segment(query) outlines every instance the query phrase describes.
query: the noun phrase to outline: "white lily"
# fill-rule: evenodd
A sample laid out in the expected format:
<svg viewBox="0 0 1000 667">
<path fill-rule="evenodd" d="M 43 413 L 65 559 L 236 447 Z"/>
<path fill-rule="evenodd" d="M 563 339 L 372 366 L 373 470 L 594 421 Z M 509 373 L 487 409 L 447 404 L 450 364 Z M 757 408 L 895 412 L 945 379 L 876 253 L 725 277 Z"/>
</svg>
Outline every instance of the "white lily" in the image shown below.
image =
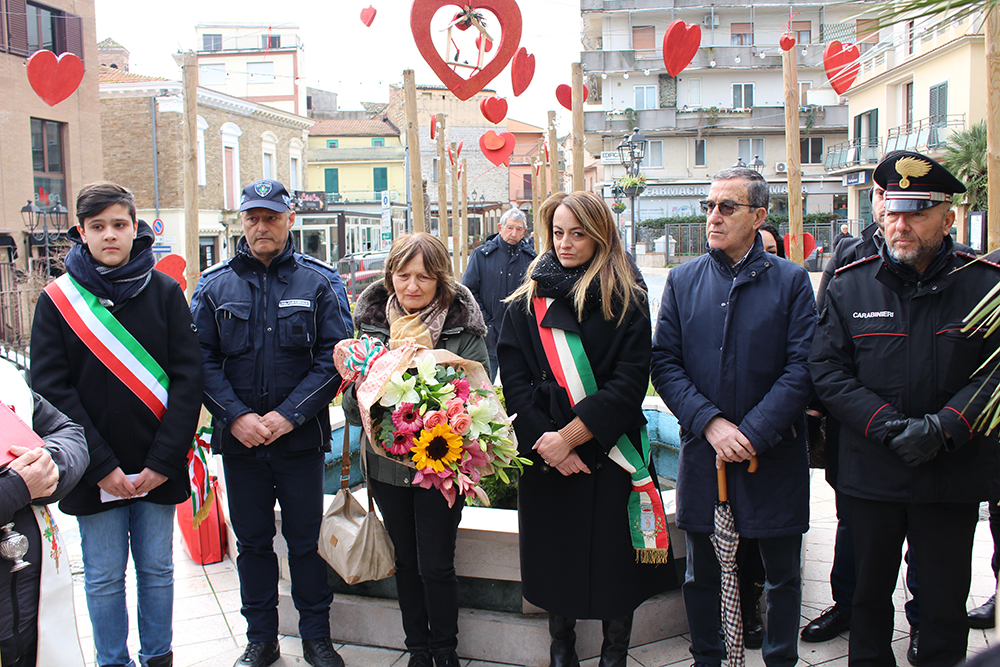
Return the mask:
<svg viewBox="0 0 1000 667">
<path fill-rule="evenodd" d="M 378 403 L 384 407 L 392 408 L 401 403 L 409 403 L 418 404 L 420 401 L 420 395 L 415 391 L 416 377 L 412 377 L 405 380 L 400 372 L 396 370 L 391 377 L 385 392 Z"/>
</svg>

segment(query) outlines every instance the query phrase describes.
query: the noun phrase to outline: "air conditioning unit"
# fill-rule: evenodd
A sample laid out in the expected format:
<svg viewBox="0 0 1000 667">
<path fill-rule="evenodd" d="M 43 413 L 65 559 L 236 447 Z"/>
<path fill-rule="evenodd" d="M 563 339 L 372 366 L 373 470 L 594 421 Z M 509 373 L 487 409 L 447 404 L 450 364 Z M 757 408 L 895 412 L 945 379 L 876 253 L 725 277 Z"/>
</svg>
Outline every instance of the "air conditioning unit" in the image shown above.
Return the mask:
<svg viewBox="0 0 1000 667">
<path fill-rule="evenodd" d="M 788 169 L 787 162 L 777 162 L 775 165 L 775 173 L 786 173 Z"/>
<path fill-rule="evenodd" d="M 704 16 L 702 23 L 705 27 L 716 28 L 720 27 L 720 19 L 718 15 L 709 14 Z"/>
</svg>

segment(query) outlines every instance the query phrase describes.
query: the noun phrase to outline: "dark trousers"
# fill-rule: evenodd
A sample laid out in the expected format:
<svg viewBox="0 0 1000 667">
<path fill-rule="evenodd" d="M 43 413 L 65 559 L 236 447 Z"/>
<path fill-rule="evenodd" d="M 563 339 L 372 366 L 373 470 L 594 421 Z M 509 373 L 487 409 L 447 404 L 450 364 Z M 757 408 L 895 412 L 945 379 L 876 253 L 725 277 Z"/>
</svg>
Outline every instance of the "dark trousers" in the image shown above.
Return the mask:
<svg viewBox="0 0 1000 667">
<path fill-rule="evenodd" d="M 849 642 L 849 666 L 854 667 L 894 667 L 896 663 L 892 648 L 894 609 L 892 597 L 899 571 L 903 539 L 908 541 L 911 564 L 917 572 L 933 572 L 937 575 L 921 579 L 919 600 L 920 632 L 919 666 L 951 667 L 965 660 L 969 629 L 965 604 L 969 593 L 973 542 L 978 513 L 978 503 L 950 503 L 916 504 L 873 501 L 848 496 L 856 551 L 857 581 Z"/>
<path fill-rule="evenodd" d="M 6 641 L 2 643 L 6 651 L 0 651 L 0 655 L 3 667 L 35 667 L 37 659 L 37 638 L 27 638 L 22 635 L 18 644 L 20 651 L 16 657 L 10 655 L 9 652 L 14 642 L 13 638 L 8 642 Z"/>
<path fill-rule="evenodd" d="M 994 499 L 989 501 L 989 522 L 994 548 L 991 561 L 991 565 L 995 578 L 1000 578 L 1000 500 Z"/>
<path fill-rule="evenodd" d="M 397 593 L 407 649 L 412 652 L 456 648 L 458 631 L 458 583 L 454 563 L 457 531 L 464 502 L 464 496 L 458 496 L 452 508 L 437 489 L 425 489 L 418 486 L 400 487 L 369 479 L 369 487 L 381 511 L 386 528 L 394 544 Z"/>
<path fill-rule="evenodd" d="M 318 450 L 300 453 L 283 453 L 277 456 L 223 456 L 231 523 L 237 538 L 238 555 L 237 562 L 242 602 L 242 612 L 248 623 L 247 637 L 249 641 L 262 642 L 276 640 L 278 632 L 278 561 L 273 549 L 275 531 L 274 506 L 276 499 L 282 508 L 281 521 L 282 534 L 287 544 L 292 598 L 299 615 L 299 631 L 302 639 L 330 638 L 329 613 L 332 593 L 327 582 L 328 567 L 317 551 L 323 508 L 324 453 Z"/>
<path fill-rule="evenodd" d="M 764 566 L 767 624 L 762 653 L 765 664 L 769 667 L 789 667 L 796 664 L 801 601 L 801 581 L 800 576 L 801 534 L 769 538 L 758 538 L 757 543 Z M 718 665 L 727 657 L 720 633 L 720 566 L 708 534 L 688 532 L 686 536 L 687 546 L 687 566 L 683 594 L 692 644 L 690 649 L 695 661 L 709 665 Z"/>
<path fill-rule="evenodd" d="M 852 608 L 856 582 L 854 547 L 851 529 L 850 508 L 846 498 L 841 492 L 835 490 L 835 499 L 838 521 L 835 540 L 834 560 L 831 569 L 830 579 L 833 602 L 838 605 L 848 610 Z"/>
</svg>

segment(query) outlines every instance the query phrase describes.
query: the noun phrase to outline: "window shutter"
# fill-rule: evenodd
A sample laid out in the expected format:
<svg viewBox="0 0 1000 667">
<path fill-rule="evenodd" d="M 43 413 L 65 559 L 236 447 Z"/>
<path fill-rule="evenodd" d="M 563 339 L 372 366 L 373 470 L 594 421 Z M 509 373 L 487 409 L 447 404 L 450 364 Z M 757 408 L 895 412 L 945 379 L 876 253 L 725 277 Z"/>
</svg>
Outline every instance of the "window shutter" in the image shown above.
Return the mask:
<svg viewBox="0 0 1000 667">
<path fill-rule="evenodd" d="M 633 45 L 633 49 L 637 51 L 655 51 L 656 47 L 655 42 L 655 26 L 633 26 L 632 31 Z"/>
<path fill-rule="evenodd" d="M 67 51 L 75 54 L 84 62 L 82 19 L 81 17 L 69 14 L 65 14 L 66 48 Z"/>
<path fill-rule="evenodd" d="M 27 18 L 26 0 L 7 0 L 7 19 L 8 49 L 11 54 L 26 57 L 28 53 Z"/>
</svg>

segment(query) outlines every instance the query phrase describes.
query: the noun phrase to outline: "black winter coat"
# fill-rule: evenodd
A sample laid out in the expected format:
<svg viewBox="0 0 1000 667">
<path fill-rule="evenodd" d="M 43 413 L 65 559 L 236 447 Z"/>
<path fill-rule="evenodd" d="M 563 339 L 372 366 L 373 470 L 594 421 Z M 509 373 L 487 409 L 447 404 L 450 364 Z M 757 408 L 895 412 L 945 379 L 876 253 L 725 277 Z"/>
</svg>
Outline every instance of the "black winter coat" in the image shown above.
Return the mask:
<svg viewBox="0 0 1000 667">
<path fill-rule="evenodd" d="M 0 526 L 13 522 L 15 530 L 28 538 L 29 550 L 23 558 L 32 565 L 15 573 L 10 573 L 10 561 L 0 559 L 0 654 L 15 659 L 37 634 L 36 628 L 41 564 L 44 557 L 40 532 L 30 504 L 46 504 L 60 500 L 80 481 L 89 461 L 84 429 L 73 422 L 36 393 L 33 414 L 33 429 L 45 442 L 45 447 L 59 471 L 59 483 L 52 497 L 32 501 L 27 486 L 18 474 L 7 468 L 0 470 Z M 19 620 L 17 629 L 13 627 L 15 614 Z"/>
<path fill-rule="evenodd" d="M 804 411 L 812 393 L 807 360 L 816 322 L 815 302 L 809 276 L 803 268 L 763 251 L 760 235 L 736 272 L 718 249 L 669 271 L 658 316 L 652 356 L 651 374 L 654 387 L 681 424 L 682 432 L 677 485 L 677 526 L 687 531 L 712 534 L 717 489 L 716 452 L 703 436 L 705 427 L 716 415 L 728 419 L 749 439 L 758 455 L 759 469 L 750 475 L 746 464 L 726 465 L 729 499 L 738 533 L 748 537 L 771 537 L 798 534 L 808 531 L 809 487 Z"/>
<path fill-rule="evenodd" d="M 342 339 L 353 337 L 353 326 L 347 299 L 339 274 L 329 266 L 310 257 L 295 252 L 290 238 L 284 251 L 266 266 L 252 256 L 245 239 L 240 240 L 236 256 L 202 273 L 190 306 L 197 326 L 205 375 L 204 404 L 214 417 L 213 452 L 230 455 L 267 456 L 278 452 L 315 450 L 330 451 L 329 404 L 333 399 L 341 381 L 333 361 L 334 346 Z M 247 448 L 232 435 L 230 428 L 235 419 L 252 411 L 262 416 L 274 410 L 291 422 L 294 429 L 266 447 Z"/>
<path fill-rule="evenodd" d="M 645 423 L 641 406 L 649 378 L 650 328 L 647 305 L 632 305 L 620 327 L 616 318 L 607 322 L 596 308 L 579 323 L 570 304 L 557 299 L 547 311 L 545 325 L 579 332 L 600 390 L 571 407 L 566 391 L 555 380 L 543 350 L 534 314 L 521 302 L 511 304 L 506 313 L 497 350 L 508 414 L 513 415 L 520 454 L 533 462 L 520 477 L 518 503 L 522 589 L 525 599 L 553 614 L 573 618 L 616 619 L 630 613 L 649 597 L 677 585 L 673 562 L 657 566 L 638 564 L 629 533 L 627 505 L 631 489 L 630 475 L 607 456 L 624 433 L 634 442 L 639 442 L 639 430 Z M 592 472 L 566 476 L 547 466 L 532 447 L 543 433 L 560 429 L 578 415 L 595 437 L 574 450 Z M 651 478 L 658 479 L 650 465 Z"/>
<path fill-rule="evenodd" d="M 503 302 L 521 283 L 528 266 L 536 256 L 534 249 L 526 243 L 522 242 L 512 246 L 505 241 L 498 234 L 474 250 L 469 259 L 469 263 L 462 278 L 462 283 L 469 288 L 478 303 L 488 330 L 486 341 L 487 349 L 495 352 L 501 327 L 508 304 Z M 491 377 L 495 375 L 496 369 L 490 369 Z"/>
<path fill-rule="evenodd" d="M 63 512 L 74 515 L 87 515 L 141 501 L 168 504 L 182 503 L 190 494 L 186 460 L 199 418 L 202 387 L 202 367 L 196 334 L 184 294 L 175 279 L 153 269 L 149 283 L 135 297 L 112 309 L 112 314 L 166 372 L 170 380 L 168 408 L 161 422 L 84 344 L 63 318 L 47 294 L 43 292 L 37 303 L 32 330 L 31 364 L 33 388 L 86 431 L 91 462 L 82 480 L 59 505 Z M 98 482 L 118 467 L 126 474 L 138 474 L 146 467 L 169 478 L 143 498 L 101 503 Z"/>
<path fill-rule="evenodd" d="M 994 360 L 983 371 L 976 371 L 1000 345 L 997 335 L 986 338 L 980 333 L 962 333 L 963 320 L 1000 277 L 1000 267 L 952 250 L 951 237 L 945 237 L 946 250 L 922 276 L 888 258 L 887 250 L 840 269 L 830 284 L 810 359 L 810 367 L 817 394 L 831 414 L 840 421 L 838 491 L 865 499 L 912 503 L 975 502 L 1000 496 L 1000 453 L 996 439 L 973 430 L 972 425 L 1000 381 L 1000 372 L 988 377 L 998 363 Z M 887 438 L 886 421 L 936 414 L 954 443 L 929 462 L 910 468 L 884 443 Z"/>
</svg>

